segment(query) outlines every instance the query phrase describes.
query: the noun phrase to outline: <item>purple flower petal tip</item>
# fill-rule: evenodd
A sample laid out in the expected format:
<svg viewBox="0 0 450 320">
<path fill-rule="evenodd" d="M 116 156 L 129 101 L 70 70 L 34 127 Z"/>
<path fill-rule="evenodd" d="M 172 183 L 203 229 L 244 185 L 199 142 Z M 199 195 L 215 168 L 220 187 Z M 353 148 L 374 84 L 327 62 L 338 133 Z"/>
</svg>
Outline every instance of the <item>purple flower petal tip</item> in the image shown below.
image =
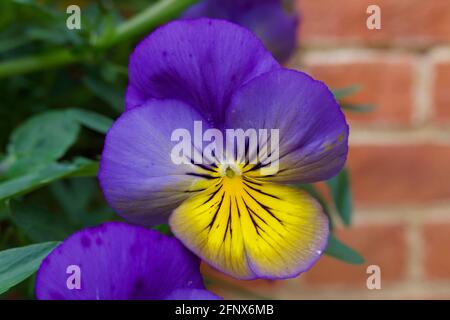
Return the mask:
<svg viewBox="0 0 450 320">
<path fill-rule="evenodd" d="M 128 110 L 144 104 L 148 99 L 175 99 L 183 102 L 195 108 L 208 120 L 217 124 L 223 120 L 224 113 L 233 92 L 243 84 L 261 74 L 280 67 L 258 38 L 249 30 L 227 21 L 202 18 L 194 20 L 179 20 L 171 22 L 154 31 L 137 46 L 130 59 L 129 68 L 129 84 L 126 97 L 126 109 Z"/>
<path fill-rule="evenodd" d="M 285 8 L 285 1 L 277 0 L 203 0 L 189 8 L 183 15 L 184 18 L 192 18 L 207 17 L 227 20 L 240 25 L 253 31 L 262 41 L 266 47 L 280 63 L 286 62 L 295 49 L 296 45 L 297 31 L 300 19 L 297 13 L 291 8 Z M 290 3 L 290 7 L 294 6 Z"/>
</svg>

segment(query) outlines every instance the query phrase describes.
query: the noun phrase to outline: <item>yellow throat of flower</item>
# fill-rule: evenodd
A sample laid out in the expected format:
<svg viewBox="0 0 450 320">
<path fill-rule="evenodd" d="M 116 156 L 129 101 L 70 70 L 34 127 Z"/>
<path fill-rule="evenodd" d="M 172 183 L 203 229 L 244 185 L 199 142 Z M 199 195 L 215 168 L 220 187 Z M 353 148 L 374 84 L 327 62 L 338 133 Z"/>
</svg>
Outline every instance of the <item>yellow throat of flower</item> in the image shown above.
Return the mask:
<svg viewBox="0 0 450 320">
<path fill-rule="evenodd" d="M 171 214 L 170 222 L 173 232 L 190 249 L 214 266 L 238 278 L 247 279 L 269 275 L 276 277 L 282 277 L 298 273 L 299 266 L 320 255 L 321 249 L 326 242 L 327 233 L 322 231 L 328 228 L 328 222 L 319 205 L 303 191 L 293 188 L 268 182 L 253 171 L 248 175 L 249 168 L 241 164 L 227 163 L 215 166 L 215 169 L 198 175 L 207 177 L 194 185 L 194 190 L 201 190 L 185 201 Z"/>
</svg>

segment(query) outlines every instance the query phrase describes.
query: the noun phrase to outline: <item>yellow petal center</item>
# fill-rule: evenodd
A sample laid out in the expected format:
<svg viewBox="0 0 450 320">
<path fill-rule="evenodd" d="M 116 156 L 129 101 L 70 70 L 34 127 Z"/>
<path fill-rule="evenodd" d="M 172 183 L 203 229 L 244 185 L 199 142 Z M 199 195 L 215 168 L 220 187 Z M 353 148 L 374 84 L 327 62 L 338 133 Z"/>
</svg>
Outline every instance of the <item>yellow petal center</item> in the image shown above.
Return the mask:
<svg viewBox="0 0 450 320">
<path fill-rule="evenodd" d="M 328 221 L 317 202 L 304 192 L 287 186 L 274 184 L 247 174 L 243 165 L 224 164 L 217 166 L 216 172 L 210 174 L 210 178 L 202 182 L 202 190 L 183 202 L 171 215 L 170 222 L 173 232 L 185 245 L 215 267 L 237 278 L 248 279 L 259 277 L 274 278 L 282 278 L 294 276 L 308 268 L 321 254 L 328 236 Z"/>
</svg>

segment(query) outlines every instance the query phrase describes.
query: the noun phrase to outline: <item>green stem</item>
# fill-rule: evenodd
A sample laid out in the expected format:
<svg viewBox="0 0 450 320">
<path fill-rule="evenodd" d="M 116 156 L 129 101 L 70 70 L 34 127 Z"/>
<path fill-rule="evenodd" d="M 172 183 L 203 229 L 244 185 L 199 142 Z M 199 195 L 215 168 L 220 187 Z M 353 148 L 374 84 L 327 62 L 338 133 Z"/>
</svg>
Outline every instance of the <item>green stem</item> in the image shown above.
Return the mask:
<svg viewBox="0 0 450 320">
<path fill-rule="evenodd" d="M 69 50 L 65 49 L 60 49 L 44 54 L 27 57 L 19 58 L 0 63 L 0 78 L 6 77 L 12 75 L 21 74 L 25 73 L 44 69 L 58 66 L 72 63 L 78 61 L 82 57 L 76 55 Z"/>
<path fill-rule="evenodd" d="M 164 1 L 160 1 L 149 7 L 129 20 L 118 26 L 114 35 L 108 44 L 112 45 L 137 35 L 142 34 L 171 19 L 177 16 L 178 14 L 197 1 L 198 0 L 166 0 Z"/>
<path fill-rule="evenodd" d="M 196 1 L 197 0 L 162 0 L 150 6 L 145 10 L 119 25 L 112 36 L 107 40 L 94 44 L 94 47 L 101 49 L 107 49 L 116 44 L 122 41 L 147 32 L 162 23 L 174 17 Z M 68 49 L 59 49 L 48 53 L 32 56 L 19 58 L 3 62 L 0 62 L 0 78 L 51 68 L 78 62 L 85 57 L 80 53 L 75 53 Z"/>
</svg>

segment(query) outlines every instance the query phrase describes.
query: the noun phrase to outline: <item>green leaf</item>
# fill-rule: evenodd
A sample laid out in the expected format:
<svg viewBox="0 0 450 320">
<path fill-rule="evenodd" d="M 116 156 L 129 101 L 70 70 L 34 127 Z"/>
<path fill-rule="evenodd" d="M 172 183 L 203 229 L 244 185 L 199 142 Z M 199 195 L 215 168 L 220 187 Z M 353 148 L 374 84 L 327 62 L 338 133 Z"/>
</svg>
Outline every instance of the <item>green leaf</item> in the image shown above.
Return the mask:
<svg viewBox="0 0 450 320">
<path fill-rule="evenodd" d="M 330 210 L 328 205 L 321 193 L 313 186 L 315 185 L 307 184 L 295 186 L 307 192 L 314 198 L 318 201 L 327 217 L 328 217 L 330 230 L 334 230 L 334 226 Z"/>
<path fill-rule="evenodd" d="M 90 129 L 98 132 L 104 134 L 106 134 L 108 130 L 113 124 L 113 120 L 107 117 L 92 111 L 85 110 L 81 109 L 71 109 L 69 111 L 73 118 L 77 121 L 82 125 Z"/>
<path fill-rule="evenodd" d="M 69 173 L 70 174 L 66 177 L 93 177 L 97 176 L 99 166 L 99 162 L 98 161 L 94 161 L 84 158 L 78 158 L 72 163 L 75 167 L 73 171 Z"/>
<path fill-rule="evenodd" d="M 16 203 L 13 203 L 11 211 L 11 219 L 15 224 L 28 238 L 34 242 L 44 242 L 49 241 L 62 240 L 75 231 L 75 229 L 65 217 L 64 215 L 58 215 L 41 208 L 33 206 Z"/>
<path fill-rule="evenodd" d="M 325 254 L 348 263 L 351 264 L 363 264 L 365 261 L 363 257 L 357 252 L 343 243 L 337 239 L 334 235 L 330 234 L 328 241 L 328 244 L 325 250 Z"/>
<path fill-rule="evenodd" d="M 59 179 L 76 176 L 89 176 L 96 175 L 98 164 L 97 162 L 81 158 L 71 163 L 52 163 L 40 169 L 6 181 L 1 183 L 0 184 L 0 201 L 16 196 L 27 193 L 39 188 Z"/>
<path fill-rule="evenodd" d="M 56 201 L 61 206 L 61 212 L 64 212 L 70 222 L 81 228 L 99 224 L 106 221 L 109 221 L 119 217 L 102 201 L 99 205 L 97 203 L 99 192 L 98 185 L 95 179 L 91 178 L 79 178 L 75 179 L 68 179 L 59 181 L 50 185 L 50 189 Z"/>
<path fill-rule="evenodd" d="M 26 279 L 34 273 L 39 267 L 42 261 L 58 244 L 58 242 L 48 242 L 44 243 L 36 244 L 23 247 L 10 249 L 0 252 L 0 294 L 5 292 L 12 287 Z"/>
<path fill-rule="evenodd" d="M 9 218 L 10 216 L 10 208 L 9 201 L 7 200 L 3 200 L 5 201 L 0 201 L 0 222 Z"/>
<path fill-rule="evenodd" d="M 372 112 L 376 110 L 376 106 L 369 104 L 358 104 L 339 102 L 340 106 L 342 110 L 356 113 L 367 113 Z M 361 90 L 361 85 L 353 85 L 338 89 L 333 89 L 332 91 L 335 99 L 339 101 L 347 97 L 356 93 Z"/>
<path fill-rule="evenodd" d="M 0 54 L 6 51 L 8 51 L 14 49 L 23 45 L 29 41 L 27 38 L 23 37 L 22 38 L 18 38 L 10 39 L 12 38 L 1 40 L 0 41 Z"/>
<path fill-rule="evenodd" d="M 337 89 L 333 89 L 332 92 L 336 100 L 340 100 L 346 97 L 356 93 L 361 90 L 361 86 L 356 84 L 346 87 Z"/>
<path fill-rule="evenodd" d="M 54 197 L 65 213 L 69 216 L 72 221 L 79 222 L 82 214 L 87 211 L 88 204 L 96 194 L 96 186 L 93 179 L 83 178 L 77 179 L 60 180 L 50 185 L 50 189 Z"/>
<path fill-rule="evenodd" d="M 68 111 L 49 111 L 33 117 L 14 130 L 11 136 L 8 148 L 9 158 L 15 159 L 7 170 L 7 176 L 13 176 L 18 175 L 24 172 L 35 170 L 38 165 L 55 161 L 62 157 L 71 146 L 75 143 L 80 129 L 80 125 L 70 117 Z"/>
<path fill-rule="evenodd" d="M 355 113 L 369 113 L 374 111 L 378 108 L 374 105 L 371 105 L 355 104 L 341 103 L 340 105 L 343 110 Z"/>
<path fill-rule="evenodd" d="M 115 110 L 120 111 L 124 111 L 123 92 L 119 91 L 111 85 L 102 80 L 88 76 L 83 78 L 83 84 L 94 94 L 99 98 L 106 102 Z"/>
<path fill-rule="evenodd" d="M 157 230 L 161 233 L 164 234 L 171 236 L 174 234 L 172 233 L 169 225 L 167 224 L 159 224 L 161 225 L 157 225 L 153 227 L 152 228 L 152 229 Z"/>
<path fill-rule="evenodd" d="M 349 175 L 348 171 L 345 167 L 341 172 L 331 179 L 326 182 L 330 190 L 333 201 L 336 208 L 337 212 L 345 226 L 350 226 L 351 222 L 352 208 L 352 195 L 351 191 Z"/>
<path fill-rule="evenodd" d="M 28 38 L 33 41 L 43 41 L 54 44 L 58 45 L 62 45 L 67 41 L 66 36 L 64 32 L 60 28 L 52 30 L 53 29 L 38 28 L 40 27 L 35 26 L 34 28 L 30 28 L 26 33 L 27 38 Z"/>
</svg>

